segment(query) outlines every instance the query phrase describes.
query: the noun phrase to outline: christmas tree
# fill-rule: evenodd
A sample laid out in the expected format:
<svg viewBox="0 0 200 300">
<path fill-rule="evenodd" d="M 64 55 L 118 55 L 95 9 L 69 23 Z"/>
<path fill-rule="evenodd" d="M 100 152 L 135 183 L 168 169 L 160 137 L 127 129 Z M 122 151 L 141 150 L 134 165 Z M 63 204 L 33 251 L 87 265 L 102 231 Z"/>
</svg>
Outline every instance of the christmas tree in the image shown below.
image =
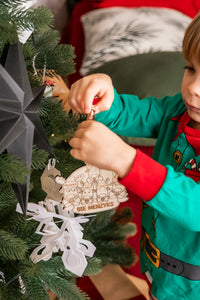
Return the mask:
<svg viewBox="0 0 200 300">
<path fill-rule="evenodd" d="M 85 119 L 85 115 L 75 115 L 64 110 L 60 98 L 45 95 L 41 97 L 46 76 L 53 77 L 66 76 L 74 71 L 74 54 L 72 46 L 59 44 L 60 37 L 58 32 L 53 29 L 53 16 L 51 11 L 44 6 L 33 8 L 30 1 L 18 0 L 2 0 L 0 4 L 0 46 L 1 66 L 0 117 L 1 126 L 0 143 L 1 148 L 0 161 L 0 299 L 4 300 L 21 299 L 41 300 L 50 299 L 48 291 L 52 291 L 61 299 L 90 299 L 87 295 L 76 286 L 77 275 L 65 268 L 61 258 L 62 252 L 54 250 L 49 259 L 41 260 L 36 263 L 30 257 L 36 247 L 40 245 L 41 235 L 37 234 L 38 222 L 16 211 L 17 202 L 21 204 L 26 212 L 27 204 L 22 196 L 15 191 L 21 191 L 20 187 L 28 186 L 28 202 L 37 204 L 44 201 L 46 194 L 41 185 L 41 178 L 50 158 L 54 156 L 56 160 L 56 167 L 65 179 L 77 168 L 84 166 L 84 162 L 78 161 L 71 157 L 69 152 L 70 148 L 68 141 L 81 121 Z M 121 210 L 109 210 L 90 216 L 86 222 L 82 224 L 84 239 L 90 241 L 96 248 L 93 257 L 87 257 L 87 265 L 82 276 L 87 276 L 99 273 L 103 266 L 110 263 L 119 264 L 125 266 L 131 265 L 134 261 L 134 255 L 132 249 L 127 246 L 125 242 L 126 236 L 134 232 L 134 226 L 128 222 L 132 219 L 132 212 L 128 208 Z M 30 85 L 34 90 L 39 91 L 36 98 L 41 98 L 38 113 L 48 141 L 45 145 L 43 138 L 43 133 L 39 132 L 38 139 L 35 146 L 35 138 L 29 145 L 30 150 L 25 149 L 29 158 L 30 165 L 20 157 L 15 138 L 11 133 L 18 131 L 8 130 L 12 122 L 11 113 L 11 107 L 6 108 L 7 99 L 11 93 L 6 90 L 9 85 L 14 91 L 15 83 L 9 74 L 14 73 L 20 67 L 21 63 L 8 56 L 9 49 L 15 45 L 22 50 Z M 30 109 L 23 113 L 26 122 L 29 115 L 31 119 Z M 39 120 L 33 126 L 36 132 Z M 24 151 L 23 141 L 19 147 Z M 20 80 L 25 78 L 22 72 Z M 25 89 L 23 94 L 28 94 Z M 5 84 L 5 77 L 8 78 Z"/>
</svg>

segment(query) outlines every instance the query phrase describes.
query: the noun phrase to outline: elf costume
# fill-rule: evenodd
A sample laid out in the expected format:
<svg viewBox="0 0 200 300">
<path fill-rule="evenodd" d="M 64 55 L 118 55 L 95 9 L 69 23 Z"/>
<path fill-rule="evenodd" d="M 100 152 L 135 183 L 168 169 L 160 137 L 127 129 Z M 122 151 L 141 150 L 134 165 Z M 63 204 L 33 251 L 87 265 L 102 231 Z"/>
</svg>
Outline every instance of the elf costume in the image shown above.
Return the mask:
<svg viewBox="0 0 200 300">
<path fill-rule="evenodd" d="M 137 96 L 129 95 L 119 95 L 115 90 L 115 98 L 109 111 L 101 112 L 95 116 L 95 120 L 101 122 L 118 134 L 124 136 L 157 138 L 157 142 L 154 150 L 153 159 L 138 150 L 131 170 L 127 176 L 120 181 L 125 187 L 143 199 L 142 229 L 143 233 L 141 241 L 141 266 L 142 272 L 146 273 L 152 282 L 151 289 L 152 294 L 160 300 L 195 300 L 200 299 L 200 202 L 200 131 L 187 126 L 190 119 L 180 93 L 172 97 L 165 97 L 158 99 L 151 97 L 139 100 Z"/>
</svg>

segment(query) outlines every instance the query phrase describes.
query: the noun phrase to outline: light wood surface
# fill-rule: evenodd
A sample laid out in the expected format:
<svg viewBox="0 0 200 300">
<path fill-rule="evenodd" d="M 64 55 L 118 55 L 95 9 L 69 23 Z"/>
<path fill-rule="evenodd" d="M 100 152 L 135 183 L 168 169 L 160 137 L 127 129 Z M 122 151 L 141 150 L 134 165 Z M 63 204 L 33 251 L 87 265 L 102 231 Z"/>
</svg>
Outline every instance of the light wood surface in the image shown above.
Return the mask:
<svg viewBox="0 0 200 300">
<path fill-rule="evenodd" d="M 139 278 L 129 275 L 123 271 L 121 267 L 117 265 L 106 265 L 101 273 L 89 277 L 99 292 L 105 300 L 127 300 L 142 294 L 146 297 L 148 297 L 148 288 L 147 283 L 143 280 Z"/>
</svg>

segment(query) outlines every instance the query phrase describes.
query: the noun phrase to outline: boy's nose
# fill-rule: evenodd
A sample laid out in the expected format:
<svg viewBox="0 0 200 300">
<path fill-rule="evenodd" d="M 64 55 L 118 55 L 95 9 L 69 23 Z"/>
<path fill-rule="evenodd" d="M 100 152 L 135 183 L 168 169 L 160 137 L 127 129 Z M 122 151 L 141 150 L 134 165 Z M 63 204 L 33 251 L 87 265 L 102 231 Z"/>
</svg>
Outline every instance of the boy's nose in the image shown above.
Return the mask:
<svg viewBox="0 0 200 300">
<path fill-rule="evenodd" d="M 191 94 L 196 95 L 198 97 L 200 97 L 200 75 L 199 77 L 194 79 L 190 84 L 189 87 L 189 91 L 190 89 Z"/>
</svg>

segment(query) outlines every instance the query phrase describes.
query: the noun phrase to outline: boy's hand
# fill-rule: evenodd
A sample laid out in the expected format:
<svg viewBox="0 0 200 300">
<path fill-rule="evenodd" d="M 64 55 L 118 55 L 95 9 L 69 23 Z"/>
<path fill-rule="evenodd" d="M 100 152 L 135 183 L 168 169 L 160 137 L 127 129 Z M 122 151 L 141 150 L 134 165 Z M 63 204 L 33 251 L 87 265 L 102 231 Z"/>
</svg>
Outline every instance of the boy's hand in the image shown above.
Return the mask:
<svg viewBox="0 0 200 300">
<path fill-rule="evenodd" d="M 114 91 L 111 78 L 105 74 L 92 74 L 94 75 L 89 75 L 75 82 L 71 87 L 69 94 L 68 102 L 72 109 L 80 113 L 84 113 L 86 114 L 90 113 L 93 101 L 96 96 L 100 100 L 95 106 L 95 112 L 98 113 L 102 111 L 109 110 L 113 101 L 114 97 Z"/>
<path fill-rule="evenodd" d="M 78 129 L 75 134 L 75 137 L 71 139 L 69 143 L 72 147 L 71 154 L 74 158 L 81 160 L 88 164 L 104 169 L 110 170 L 115 172 L 120 178 L 124 178 L 128 174 L 132 167 L 133 162 L 136 154 L 136 150 L 127 144 L 119 137 L 104 125 L 98 122 L 89 120 L 83 122 L 79 125 Z"/>
</svg>

